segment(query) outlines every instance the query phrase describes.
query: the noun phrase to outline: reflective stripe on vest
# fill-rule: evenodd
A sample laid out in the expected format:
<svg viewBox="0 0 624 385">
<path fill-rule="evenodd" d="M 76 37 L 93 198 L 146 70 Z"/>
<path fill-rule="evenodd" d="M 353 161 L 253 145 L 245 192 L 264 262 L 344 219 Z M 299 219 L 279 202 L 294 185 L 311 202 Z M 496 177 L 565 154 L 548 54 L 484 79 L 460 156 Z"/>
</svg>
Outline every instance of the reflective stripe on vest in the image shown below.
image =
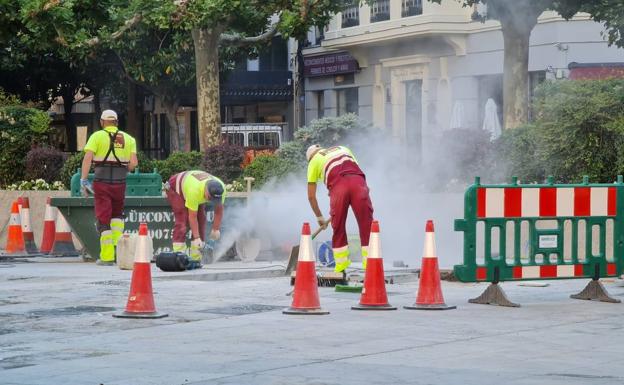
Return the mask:
<svg viewBox="0 0 624 385">
<path fill-rule="evenodd" d="M 323 173 L 324 175 L 324 181 L 327 185 L 329 176 L 332 170 L 336 167 L 346 162 L 352 162 L 358 165 L 354 158 L 347 153 L 339 153 L 334 156 L 327 161 L 324 167 Z"/>
<path fill-rule="evenodd" d="M 94 158 L 94 180 L 102 182 L 115 184 L 116 183 L 125 183 L 127 174 L 127 165 L 130 159 L 121 161 L 115 152 L 114 146 L 119 130 L 117 130 L 113 133 L 105 131 L 109 137 L 109 149 L 105 156 L 100 160 L 98 156 Z M 109 161 L 109 156 L 112 154 L 115 159 L 114 161 Z"/>
</svg>

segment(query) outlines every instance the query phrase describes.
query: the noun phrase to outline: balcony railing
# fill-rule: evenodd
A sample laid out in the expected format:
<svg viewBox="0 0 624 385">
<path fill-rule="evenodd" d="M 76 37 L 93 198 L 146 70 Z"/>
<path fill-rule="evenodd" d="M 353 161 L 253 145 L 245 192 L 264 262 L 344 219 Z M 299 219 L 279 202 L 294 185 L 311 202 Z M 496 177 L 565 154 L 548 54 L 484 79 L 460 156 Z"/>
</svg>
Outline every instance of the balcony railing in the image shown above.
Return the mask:
<svg viewBox="0 0 624 385">
<path fill-rule="evenodd" d="M 402 0 L 402 17 L 407 17 L 411 16 L 420 15 L 423 13 L 422 2 L 422 0 Z"/>
<path fill-rule="evenodd" d="M 350 5 L 344 8 L 342 12 L 342 28 L 346 28 L 355 26 L 359 25 L 359 5 Z"/>
<path fill-rule="evenodd" d="M 372 23 L 381 21 L 385 21 L 390 19 L 390 0 L 377 0 L 372 3 L 370 7 L 371 11 L 370 22 Z"/>
</svg>

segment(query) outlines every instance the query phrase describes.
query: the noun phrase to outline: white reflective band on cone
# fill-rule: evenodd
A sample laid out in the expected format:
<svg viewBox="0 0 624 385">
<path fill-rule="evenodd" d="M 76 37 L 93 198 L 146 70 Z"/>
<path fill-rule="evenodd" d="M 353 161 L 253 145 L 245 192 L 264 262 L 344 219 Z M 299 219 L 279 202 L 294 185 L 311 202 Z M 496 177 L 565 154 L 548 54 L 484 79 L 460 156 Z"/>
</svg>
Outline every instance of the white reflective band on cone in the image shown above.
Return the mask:
<svg viewBox="0 0 624 385">
<path fill-rule="evenodd" d="M 67 233 L 71 232 L 71 229 L 69 225 L 62 214 L 59 211 L 59 214 L 57 218 L 56 228 L 56 232 L 59 233 Z"/>
<path fill-rule="evenodd" d="M 423 258 L 437 258 L 436 253 L 435 241 L 434 234 L 433 232 L 426 232 L 425 235 L 425 242 L 424 247 Z"/>
<path fill-rule="evenodd" d="M 369 254 L 368 258 L 382 258 L 382 255 L 380 243 L 379 233 L 375 232 L 370 233 L 369 247 Z"/>
<path fill-rule="evenodd" d="M 11 226 L 21 226 L 20 223 L 20 221 L 19 214 L 11 214 L 9 224 Z"/>
<path fill-rule="evenodd" d="M 149 252 L 150 254 L 149 240 L 148 236 L 139 235 L 137 239 L 136 247 L 135 252 L 135 258 L 134 263 L 149 263 L 150 259 Z"/>
<path fill-rule="evenodd" d="M 298 261 L 315 261 L 315 259 L 310 235 L 301 235 L 300 245 L 298 257 Z"/>
<path fill-rule="evenodd" d="M 56 217 L 56 207 L 54 207 L 48 204 L 46 204 L 46 208 L 44 217 L 44 221 L 54 221 Z"/>
<path fill-rule="evenodd" d="M 29 208 L 22 208 L 21 213 L 21 217 L 22 222 L 21 224 L 23 233 L 24 232 L 32 232 L 30 220 L 30 217 Z"/>
</svg>

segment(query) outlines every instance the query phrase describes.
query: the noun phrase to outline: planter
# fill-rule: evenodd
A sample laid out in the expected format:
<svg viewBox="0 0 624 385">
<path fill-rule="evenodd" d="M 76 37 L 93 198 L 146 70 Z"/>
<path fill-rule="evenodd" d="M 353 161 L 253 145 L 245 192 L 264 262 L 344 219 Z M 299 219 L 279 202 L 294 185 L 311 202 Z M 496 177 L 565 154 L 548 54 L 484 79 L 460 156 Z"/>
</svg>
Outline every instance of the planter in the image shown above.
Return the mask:
<svg viewBox="0 0 624 385">
<path fill-rule="evenodd" d="M 35 237 L 36 244 L 40 246 L 41 239 L 43 232 L 43 220 L 45 213 L 45 208 L 47 197 L 70 197 L 70 191 L 14 191 L 0 190 L 0 249 L 4 249 L 6 245 L 6 238 L 7 224 L 10 217 L 11 204 L 19 197 L 29 197 L 31 224 Z M 74 244 L 78 250 L 82 247 L 78 241 L 74 237 Z"/>
</svg>

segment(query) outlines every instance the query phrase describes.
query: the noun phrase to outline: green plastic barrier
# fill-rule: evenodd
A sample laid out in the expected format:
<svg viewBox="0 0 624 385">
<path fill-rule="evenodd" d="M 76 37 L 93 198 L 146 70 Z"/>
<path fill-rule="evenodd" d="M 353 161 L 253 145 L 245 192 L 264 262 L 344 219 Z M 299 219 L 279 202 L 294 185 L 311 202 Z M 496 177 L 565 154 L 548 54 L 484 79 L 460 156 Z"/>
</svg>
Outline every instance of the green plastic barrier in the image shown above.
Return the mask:
<svg viewBox="0 0 624 385">
<path fill-rule="evenodd" d="M 153 239 L 155 253 L 172 250 L 172 234 L 174 222 L 174 215 L 165 197 L 136 197 L 130 196 L 125 198 L 125 233 L 138 232 L 139 223 L 144 222 L 148 224 L 149 234 Z M 69 198 L 51 198 L 51 204 L 59 209 L 70 225 L 74 234 L 84 246 L 86 252 L 93 260 L 100 254 L 99 235 L 95 228 L 94 202 L 93 198 L 73 197 Z M 230 228 L 229 225 L 232 221 L 229 210 L 237 205 L 246 204 L 246 194 L 234 194 L 230 193 L 226 199 L 224 217 L 222 227 L 222 235 L 226 236 Z M 214 215 L 211 205 L 207 203 L 207 232 L 211 227 Z"/>
<path fill-rule="evenodd" d="M 482 185 L 479 178 L 465 191 L 464 218 L 455 220 L 455 230 L 464 232 L 463 253 L 463 264 L 454 266 L 455 276 L 462 282 L 488 282 L 554 279 L 591 278 L 595 281 L 602 277 L 617 277 L 624 271 L 624 185 L 619 175 L 615 184 L 589 184 L 586 176 L 581 184 L 554 184 L 551 177 L 546 184 L 519 185 L 515 177 L 510 184 L 498 185 Z"/>
<path fill-rule="evenodd" d="M 128 174 L 126 181 L 126 196 L 145 196 L 158 197 L 162 196 L 162 176 L 155 170 L 151 173 L 140 173 L 137 167 L 134 172 Z M 80 176 L 79 171 L 72 176 L 70 184 L 71 196 L 74 197 L 81 197 L 80 184 Z M 88 179 L 93 183 L 94 174 L 90 173 Z"/>
</svg>

